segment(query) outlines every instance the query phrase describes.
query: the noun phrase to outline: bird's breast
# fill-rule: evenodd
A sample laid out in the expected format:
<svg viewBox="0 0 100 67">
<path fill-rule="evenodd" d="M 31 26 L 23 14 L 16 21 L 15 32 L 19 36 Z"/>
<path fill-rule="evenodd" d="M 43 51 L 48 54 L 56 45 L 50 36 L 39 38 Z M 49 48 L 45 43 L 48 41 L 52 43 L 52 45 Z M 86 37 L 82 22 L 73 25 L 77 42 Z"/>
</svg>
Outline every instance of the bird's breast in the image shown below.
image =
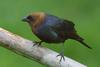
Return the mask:
<svg viewBox="0 0 100 67">
<path fill-rule="evenodd" d="M 34 26 L 33 31 L 37 37 L 38 37 L 42 40 L 46 42 L 53 43 L 57 43 L 62 42 L 65 40 L 63 39 L 60 37 L 59 37 L 58 33 L 53 30 L 52 27 L 53 27 L 57 24 L 61 23 L 61 20 L 57 17 L 50 15 L 46 15 L 43 21 L 42 20 L 42 24 L 37 27 L 35 27 Z"/>
</svg>

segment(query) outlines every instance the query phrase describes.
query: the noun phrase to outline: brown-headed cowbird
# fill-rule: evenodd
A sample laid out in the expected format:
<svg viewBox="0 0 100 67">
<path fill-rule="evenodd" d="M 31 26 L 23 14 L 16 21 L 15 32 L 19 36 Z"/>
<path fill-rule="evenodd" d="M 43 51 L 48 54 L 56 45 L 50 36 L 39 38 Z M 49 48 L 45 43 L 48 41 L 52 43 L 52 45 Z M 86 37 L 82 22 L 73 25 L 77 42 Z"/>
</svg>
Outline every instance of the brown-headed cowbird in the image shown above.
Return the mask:
<svg viewBox="0 0 100 67">
<path fill-rule="evenodd" d="M 31 28 L 33 33 L 39 38 L 40 38 L 41 41 L 39 42 L 37 42 L 40 46 L 42 42 L 51 43 L 64 43 L 65 41 L 66 40 L 71 39 L 75 40 L 79 42 L 85 46 L 91 49 L 90 45 L 89 47 L 83 40 L 85 40 L 79 36 L 76 31 L 74 27 L 75 25 L 73 22 L 62 18 L 60 18 L 56 16 L 42 12 L 38 12 L 31 14 L 24 18 L 23 21 L 28 22 L 28 24 L 29 24 Z M 60 51 L 62 52 L 58 55 L 56 56 L 61 56 L 60 62 L 61 61 L 63 57 L 64 60 L 63 51 Z"/>
</svg>

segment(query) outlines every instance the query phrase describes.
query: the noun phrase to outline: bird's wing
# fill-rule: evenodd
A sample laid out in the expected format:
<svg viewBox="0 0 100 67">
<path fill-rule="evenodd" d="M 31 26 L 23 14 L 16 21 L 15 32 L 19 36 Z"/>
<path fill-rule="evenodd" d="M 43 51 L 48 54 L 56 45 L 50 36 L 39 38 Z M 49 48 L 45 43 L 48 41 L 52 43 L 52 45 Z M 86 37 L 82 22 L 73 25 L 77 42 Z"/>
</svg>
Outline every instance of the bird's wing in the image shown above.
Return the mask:
<svg viewBox="0 0 100 67">
<path fill-rule="evenodd" d="M 57 36 L 56 32 L 51 29 L 50 26 L 46 25 L 44 26 L 43 26 L 40 28 L 38 30 L 36 34 L 39 38 L 43 40 L 50 41 L 57 38 L 58 34 Z"/>
<path fill-rule="evenodd" d="M 52 25 L 53 30 L 57 31 L 58 32 L 67 32 L 65 33 L 70 32 L 74 31 L 75 32 L 74 24 L 75 25 L 73 22 L 67 20 L 63 20 L 63 21 L 53 26 Z"/>
<path fill-rule="evenodd" d="M 59 23 L 54 26 L 52 26 L 52 30 L 56 32 L 59 36 L 64 37 L 66 37 L 67 34 L 72 32 L 76 32 L 74 26 L 75 24 L 72 22 L 67 20 L 63 20 L 63 21 Z"/>
<path fill-rule="evenodd" d="M 65 29 L 67 29 L 69 31 L 73 30 L 75 25 L 72 21 L 69 21 L 64 19 L 62 24 L 64 25 Z"/>
</svg>

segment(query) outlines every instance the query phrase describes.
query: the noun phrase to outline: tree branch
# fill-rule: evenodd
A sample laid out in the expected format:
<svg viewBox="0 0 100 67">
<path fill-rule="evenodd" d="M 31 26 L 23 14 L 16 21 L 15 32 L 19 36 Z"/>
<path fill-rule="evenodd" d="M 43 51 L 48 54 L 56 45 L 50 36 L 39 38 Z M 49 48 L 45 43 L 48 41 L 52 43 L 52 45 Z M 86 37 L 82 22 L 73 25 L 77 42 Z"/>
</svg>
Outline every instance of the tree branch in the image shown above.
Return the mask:
<svg viewBox="0 0 100 67">
<path fill-rule="evenodd" d="M 71 59 L 67 57 L 65 57 L 65 61 L 61 61 L 59 64 L 60 57 L 55 57 L 59 54 L 56 52 L 54 52 L 54 51 L 44 47 L 38 47 L 37 45 L 33 47 L 33 44 L 35 44 L 31 41 L 23 38 L 17 35 L 7 31 L 8 30 L 5 30 L 1 28 L 0 29 L 0 44 L 1 42 L 0 46 L 2 46 L 18 54 L 28 58 L 34 61 L 34 60 L 38 62 L 47 66 L 48 67 L 88 67 L 84 65 L 79 63 L 78 62 Z"/>
</svg>

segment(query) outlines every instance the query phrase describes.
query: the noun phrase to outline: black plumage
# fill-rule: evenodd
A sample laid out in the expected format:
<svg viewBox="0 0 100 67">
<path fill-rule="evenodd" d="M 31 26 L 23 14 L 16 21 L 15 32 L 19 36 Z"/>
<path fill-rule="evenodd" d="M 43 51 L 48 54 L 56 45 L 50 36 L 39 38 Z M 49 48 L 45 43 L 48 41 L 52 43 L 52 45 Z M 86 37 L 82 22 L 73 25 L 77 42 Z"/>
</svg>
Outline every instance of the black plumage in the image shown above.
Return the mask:
<svg viewBox="0 0 100 67">
<path fill-rule="evenodd" d="M 39 13 L 34 13 L 30 15 L 23 19 L 23 21 L 24 21 L 28 22 L 31 27 L 33 33 L 39 38 L 40 38 L 41 41 L 39 42 L 40 46 L 42 42 L 53 43 L 63 43 L 66 41 L 64 40 L 71 39 L 75 40 L 79 42 L 85 46 L 91 49 L 92 48 L 85 43 L 83 38 L 78 35 L 76 31 L 74 26 L 76 25 L 71 21 L 57 17 L 53 15 L 48 14 L 41 12 Z M 64 55 L 62 53 L 62 52 L 59 54 Z M 64 59 L 63 55 L 62 57 Z"/>
</svg>

